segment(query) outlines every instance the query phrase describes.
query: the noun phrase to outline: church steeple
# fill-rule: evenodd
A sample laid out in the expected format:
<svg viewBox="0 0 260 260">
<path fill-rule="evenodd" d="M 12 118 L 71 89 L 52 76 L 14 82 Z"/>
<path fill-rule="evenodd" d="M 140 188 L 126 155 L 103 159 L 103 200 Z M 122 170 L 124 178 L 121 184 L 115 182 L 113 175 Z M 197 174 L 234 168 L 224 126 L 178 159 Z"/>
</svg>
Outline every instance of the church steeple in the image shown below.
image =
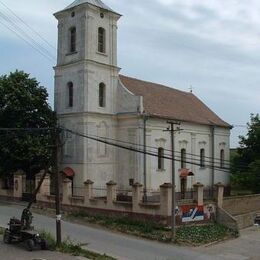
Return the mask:
<svg viewBox="0 0 260 260">
<path fill-rule="evenodd" d="M 117 22 L 121 15 L 118 14 L 99 0 L 77 0 L 64 9 L 54 14 L 58 21 L 58 54 L 57 65 L 55 69 L 55 107 L 58 114 L 78 113 L 87 112 L 114 114 L 116 110 L 116 105 L 115 98 L 118 80 L 117 53 Z"/>
</svg>

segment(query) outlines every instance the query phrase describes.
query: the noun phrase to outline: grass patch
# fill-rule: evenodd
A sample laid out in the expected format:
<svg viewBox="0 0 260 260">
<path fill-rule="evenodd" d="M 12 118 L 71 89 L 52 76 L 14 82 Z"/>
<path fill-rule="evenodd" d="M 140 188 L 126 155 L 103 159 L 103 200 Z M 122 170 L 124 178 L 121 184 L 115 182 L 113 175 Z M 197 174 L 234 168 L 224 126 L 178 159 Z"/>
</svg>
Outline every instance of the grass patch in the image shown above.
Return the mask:
<svg viewBox="0 0 260 260">
<path fill-rule="evenodd" d="M 171 231 L 163 225 L 152 222 L 146 221 L 140 221 L 131 219 L 127 217 L 111 217 L 99 215 L 93 216 L 87 214 L 84 212 L 80 211 L 78 212 L 74 212 L 69 215 L 69 218 L 80 219 L 87 223 L 98 224 L 96 225 L 104 226 L 109 229 L 153 240 L 164 242 L 171 242 Z M 222 225 L 217 224 L 213 224 L 195 225 L 190 225 L 178 227 L 176 231 L 176 236 L 175 243 L 196 246 L 205 244 L 230 238 L 237 237 L 238 233 Z"/>
<path fill-rule="evenodd" d="M 100 260 L 115 260 L 115 258 L 106 255 L 102 255 L 85 249 L 83 249 L 81 244 L 72 242 L 69 238 L 68 238 L 62 242 L 60 247 L 56 247 L 56 242 L 52 235 L 48 232 L 42 231 L 40 234 L 42 238 L 46 239 L 49 249 L 58 251 L 62 253 L 70 254 L 74 256 L 78 256 L 85 257 L 89 259 Z"/>
<path fill-rule="evenodd" d="M 209 224 L 205 225 L 201 225 L 183 226 L 178 228 L 176 232 L 176 242 L 183 244 L 193 245 L 196 246 L 206 244 L 217 241 L 219 241 L 230 238 L 238 236 L 238 232 L 232 230 L 222 225 L 216 224 Z"/>
<path fill-rule="evenodd" d="M 155 223 L 150 221 L 140 221 L 132 219 L 128 217 L 117 217 L 97 215 L 93 216 L 89 215 L 84 212 L 78 211 L 80 212 L 74 212 L 69 214 L 69 218 L 80 219 L 87 223 L 95 224 L 106 227 L 106 228 L 124 233 L 141 237 L 149 239 L 161 241 L 165 241 L 165 242 L 170 240 L 170 230 L 166 229 L 164 225 Z"/>
</svg>

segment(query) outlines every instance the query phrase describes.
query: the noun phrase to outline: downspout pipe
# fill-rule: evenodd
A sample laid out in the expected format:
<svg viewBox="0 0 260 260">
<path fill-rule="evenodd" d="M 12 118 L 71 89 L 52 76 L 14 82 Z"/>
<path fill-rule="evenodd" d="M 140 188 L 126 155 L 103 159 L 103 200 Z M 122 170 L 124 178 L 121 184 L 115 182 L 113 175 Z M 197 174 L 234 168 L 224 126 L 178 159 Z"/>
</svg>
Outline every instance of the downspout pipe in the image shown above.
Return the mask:
<svg viewBox="0 0 260 260">
<path fill-rule="evenodd" d="M 215 127 L 213 124 L 211 127 L 211 134 L 212 142 L 211 140 L 212 148 L 211 146 L 212 152 L 212 166 L 211 181 L 212 195 L 213 197 L 213 193 L 215 181 L 215 171 L 214 167 L 215 162 L 214 157 L 215 159 Z"/>
<path fill-rule="evenodd" d="M 147 144 L 146 143 L 146 131 L 148 117 L 147 114 L 144 113 L 143 116 L 143 151 L 144 149 L 143 158 L 143 169 L 144 185 L 144 192 L 143 201 L 146 202 L 147 202 L 147 163 L 146 148 Z"/>
</svg>

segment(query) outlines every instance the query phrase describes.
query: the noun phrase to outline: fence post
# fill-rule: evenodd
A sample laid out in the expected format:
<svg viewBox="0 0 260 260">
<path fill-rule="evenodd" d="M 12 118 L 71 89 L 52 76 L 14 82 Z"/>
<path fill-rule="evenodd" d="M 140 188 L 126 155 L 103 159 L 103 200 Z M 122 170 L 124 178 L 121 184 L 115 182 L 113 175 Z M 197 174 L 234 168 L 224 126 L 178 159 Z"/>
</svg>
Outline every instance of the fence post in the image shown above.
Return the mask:
<svg viewBox="0 0 260 260">
<path fill-rule="evenodd" d="M 18 172 L 14 173 L 14 189 L 13 194 L 14 198 L 19 200 L 20 199 L 22 198 L 23 188 L 23 172 L 21 171 L 16 171 Z"/>
<path fill-rule="evenodd" d="M 66 205 L 70 204 L 70 200 L 72 193 L 72 184 L 71 180 L 70 180 L 67 178 L 66 177 L 63 181 L 63 191 L 62 200 L 62 204 L 68 204 Z"/>
<path fill-rule="evenodd" d="M 140 207 L 139 203 L 141 202 L 142 198 L 142 193 L 141 195 L 143 185 L 139 183 L 136 183 L 132 185 L 132 203 L 133 201 L 132 207 L 132 211 L 134 212 L 138 212 L 140 211 Z"/>
<path fill-rule="evenodd" d="M 160 186 L 160 211 L 162 216 L 171 216 L 172 206 L 172 184 L 170 183 L 165 183 Z"/>
<path fill-rule="evenodd" d="M 113 202 L 116 201 L 117 196 L 116 191 L 117 182 L 116 184 L 114 181 L 109 181 L 111 182 L 106 183 L 107 187 L 107 206 L 111 208 L 113 207 Z"/>
<path fill-rule="evenodd" d="M 193 186 L 195 190 L 193 199 L 196 201 L 198 206 L 203 206 L 204 204 L 203 188 L 204 189 L 203 187 L 205 186 L 201 183 L 199 182 L 193 185 Z"/>
<path fill-rule="evenodd" d="M 93 199 L 93 186 L 94 182 L 90 180 L 88 180 L 84 182 L 85 187 L 84 196 L 84 202 L 85 206 L 89 205 L 89 201 L 92 197 Z"/>
<path fill-rule="evenodd" d="M 220 181 L 219 183 L 215 184 L 216 189 L 215 198 L 214 198 L 217 202 L 217 206 L 221 208 L 222 208 L 223 204 L 224 187 L 224 186 Z"/>
</svg>

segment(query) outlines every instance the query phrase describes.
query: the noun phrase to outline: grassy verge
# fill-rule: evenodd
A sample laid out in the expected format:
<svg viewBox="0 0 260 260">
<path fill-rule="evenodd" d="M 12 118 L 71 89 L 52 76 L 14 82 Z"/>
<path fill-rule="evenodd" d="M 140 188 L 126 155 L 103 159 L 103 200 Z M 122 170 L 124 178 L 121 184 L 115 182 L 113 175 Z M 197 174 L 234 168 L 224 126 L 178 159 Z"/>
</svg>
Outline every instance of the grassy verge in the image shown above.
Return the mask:
<svg viewBox="0 0 260 260">
<path fill-rule="evenodd" d="M 83 212 L 75 212 L 68 215 L 69 219 L 80 220 L 86 223 L 97 224 L 95 225 L 103 226 L 111 230 L 118 231 L 124 233 L 162 242 L 171 242 L 170 236 L 172 232 L 164 226 L 156 223 L 147 221 L 143 222 L 123 217 L 94 216 L 88 215 Z M 178 244 L 187 245 L 197 246 L 213 242 L 235 237 L 237 236 L 237 233 L 233 231 L 222 225 L 216 224 L 206 224 L 204 225 L 192 225 L 182 226 L 177 229 L 176 234 L 176 238 L 174 242 Z"/>
<path fill-rule="evenodd" d="M 85 257 L 89 259 L 100 260 L 115 260 L 115 258 L 106 255 L 102 255 L 82 248 L 82 245 L 75 243 L 74 243 L 69 239 L 65 239 L 67 240 L 63 241 L 60 247 L 56 247 L 56 243 L 55 240 L 51 234 L 44 231 L 43 230 L 40 234 L 43 239 L 47 240 L 48 246 L 50 250 L 55 250 L 60 252 L 77 256 Z"/>
<path fill-rule="evenodd" d="M 201 225 L 183 226 L 178 228 L 176 234 L 176 241 L 181 244 L 183 244 L 197 246 L 227 239 L 232 238 L 234 238 L 238 236 L 238 232 L 232 230 L 222 225 L 216 224 L 208 224 L 206 225 Z"/>
</svg>

